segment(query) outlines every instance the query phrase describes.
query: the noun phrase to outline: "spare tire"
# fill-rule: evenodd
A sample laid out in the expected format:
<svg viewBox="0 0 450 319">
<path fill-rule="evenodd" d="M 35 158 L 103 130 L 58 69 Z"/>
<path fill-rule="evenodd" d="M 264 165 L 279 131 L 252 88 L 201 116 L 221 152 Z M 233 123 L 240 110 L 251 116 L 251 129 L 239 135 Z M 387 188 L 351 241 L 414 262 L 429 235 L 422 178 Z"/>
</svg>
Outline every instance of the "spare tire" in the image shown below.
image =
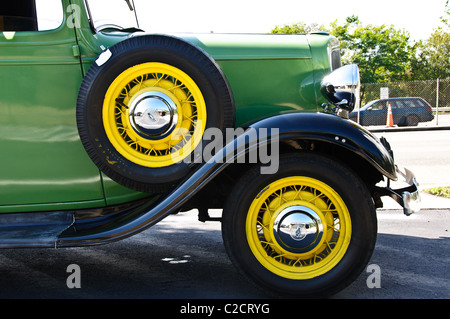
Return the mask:
<svg viewBox="0 0 450 319">
<path fill-rule="evenodd" d="M 230 87 L 225 76 L 215 61 L 197 46 L 178 38 L 162 35 L 134 36 L 109 48 L 89 69 L 81 84 L 77 104 L 77 124 L 80 138 L 89 156 L 102 172 L 118 183 L 134 190 L 145 192 L 163 192 L 187 175 L 194 165 L 193 159 L 198 156 L 207 142 L 202 139 L 205 130 L 212 127 L 222 129 L 234 126 L 234 103 Z"/>
</svg>

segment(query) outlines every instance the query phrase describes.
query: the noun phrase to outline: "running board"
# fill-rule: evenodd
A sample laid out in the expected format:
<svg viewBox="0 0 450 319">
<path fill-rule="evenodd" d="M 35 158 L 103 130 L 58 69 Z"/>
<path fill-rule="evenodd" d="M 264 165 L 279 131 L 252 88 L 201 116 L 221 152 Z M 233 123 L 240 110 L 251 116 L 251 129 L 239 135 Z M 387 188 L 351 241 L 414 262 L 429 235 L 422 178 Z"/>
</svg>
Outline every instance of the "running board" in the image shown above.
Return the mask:
<svg viewBox="0 0 450 319">
<path fill-rule="evenodd" d="M 0 214 L 0 248 L 25 248 L 29 247 L 33 248 L 44 247 L 50 248 L 55 247 L 56 240 L 61 233 L 73 224 L 74 220 L 73 211 L 57 211 L 55 212 L 23 213 Z"/>
</svg>

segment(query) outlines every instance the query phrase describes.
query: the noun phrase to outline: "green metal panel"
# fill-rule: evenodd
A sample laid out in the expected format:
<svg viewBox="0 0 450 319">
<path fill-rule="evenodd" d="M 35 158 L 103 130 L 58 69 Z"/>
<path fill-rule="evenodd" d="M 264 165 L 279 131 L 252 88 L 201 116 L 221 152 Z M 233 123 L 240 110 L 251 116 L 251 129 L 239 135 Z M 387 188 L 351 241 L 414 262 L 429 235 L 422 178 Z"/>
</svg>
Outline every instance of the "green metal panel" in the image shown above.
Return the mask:
<svg viewBox="0 0 450 319">
<path fill-rule="evenodd" d="M 315 99 L 311 65 L 310 59 L 278 59 L 274 60 L 236 60 L 218 61 L 224 71 L 231 85 L 235 100 L 236 106 L 236 127 L 242 126 L 249 122 L 265 117 L 291 111 L 316 111 L 316 103 Z"/>
<path fill-rule="evenodd" d="M 19 205 L 21 211 L 67 208 L 67 202 L 73 208 L 104 204 L 102 181 L 98 170 L 85 153 L 78 136 L 75 115 L 75 108 L 78 90 L 82 77 L 80 62 L 73 54 L 73 47 L 76 43 L 74 30 L 69 28 L 64 23 L 58 30 L 30 32 L 0 33 L 0 127 L 0 148 L 2 152 L 0 159 L 0 211 L 12 211 L 11 205 Z"/>
<path fill-rule="evenodd" d="M 80 15 L 79 26 L 75 30 L 78 46 L 78 51 L 81 55 L 82 67 L 83 74 L 85 74 L 89 68 L 103 50 L 127 38 L 131 34 L 128 32 L 108 32 L 93 34 L 88 22 L 88 18 L 86 10 L 79 11 Z M 119 204 L 149 196 L 149 194 L 134 191 L 118 184 L 102 173 L 101 176 L 102 180 L 104 197 L 106 205 L 114 205 Z M 72 3 L 78 4 L 80 8 L 84 8 L 84 4 L 83 1 L 76 0 Z"/>
<path fill-rule="evenodd" d="M 215 60 L 219 60 L 275 59 L 286 59 L 311 58 L 309 46 L 304 35 L 281 35 L 259 34 L 200 34 L 186 35 L 182 34 L 176 35 L 195 44 L 207 51 Z"/>
<path fill-rule="evenodd" d="M 241 126 L 248 122 L 261 118 L 290 111 L 316 111 L 317 107 L 314 89 L 313 66 L 310 48 L 305 35 L 231 34 L 184 35 L 183 38 L 201 47 L 217 61 L 223 70 L 231 86 L 236 104 L 236 126 Z"/>
<path fill-rule="evenodd" d="M 306 35 L 309 45 L 311 49 L 311 54 L 313 58 L 312 62 L 313 64 L 315 88 L 317 99 L 318 108 L 323 103 L 327 103 L 326 99 L 320 92 L 320 85 L 321 81 L 325 76 L 331 72 L 331 63 L 329 53 L 329 46 L 332 42 L 336 41 L 333 37 L 329 36 L 319 35 Z M 322 111 L 322 108 L 318 109 Z"/>
<path fill-rule="evenodd" d="M 63 0 L 63 8 L 67 8 L 72 3 L 81 9 L 77 28 L 68 28 L 67 19 L 72 12 L 64 10 L 64 21 L 60 28 L 52 31 L 32 32 L 0 33 L 0 146 L 2 153 L 0 160 L 0 212 L 87 208 L 121 203 L 149 195 L 132 191 L 119 185 L 100 173 L 85 153 L 78 136 L 75 117 L 77 94 L 82 77 L 102 50 L 131 36 L 126 32 L 102 32 L 95 34 L 91 31 L 82 0 Z M 178 36 L 199 46 L 216 60 L 229 80 L 236 102 L 236 127 L 260 118 L 291 111 L 316 111 L 321 99 L 318 88 L 321 78 L 331 70 L 327 48 L 330 36 L 279 35 L 209 34 L 198 35 L 184 34 Z"/>
</svg>

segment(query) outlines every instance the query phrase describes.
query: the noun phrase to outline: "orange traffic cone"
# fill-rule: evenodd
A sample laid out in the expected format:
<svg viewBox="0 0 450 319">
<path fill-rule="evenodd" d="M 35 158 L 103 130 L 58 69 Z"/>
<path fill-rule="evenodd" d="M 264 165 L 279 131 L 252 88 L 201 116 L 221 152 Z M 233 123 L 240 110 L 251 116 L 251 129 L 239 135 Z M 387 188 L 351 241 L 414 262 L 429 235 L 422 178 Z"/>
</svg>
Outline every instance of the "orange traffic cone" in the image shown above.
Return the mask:
<svg viewBox="0 0 450 319">
<path fill-rule="evenodd" d="M 390 103 L 388 106 L 387 120 L 386 123 L 386 127 L 393 127 L 394 125 L 393 120 L 392 109 Z"/>
</svg>

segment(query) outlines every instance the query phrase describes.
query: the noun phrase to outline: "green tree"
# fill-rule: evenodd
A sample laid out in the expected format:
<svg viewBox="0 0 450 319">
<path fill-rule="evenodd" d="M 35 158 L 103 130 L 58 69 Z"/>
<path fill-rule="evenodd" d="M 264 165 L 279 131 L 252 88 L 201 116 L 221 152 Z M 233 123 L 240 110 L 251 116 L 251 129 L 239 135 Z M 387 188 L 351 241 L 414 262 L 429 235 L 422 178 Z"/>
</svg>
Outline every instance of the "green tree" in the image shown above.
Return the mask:
<svg viewBox="0 0 450 319">
<path fill-rule="evenodd" d="M 383 25 L 379 26 L 367 25 L 363 25 L 357 16 L 352 16 L 347 18 L 345 24 L 339 25 L 336 20 L 331 25 L 331 33 L 339 39 L 341 43 L 341 52 L 344 64 L 351 63 L 357 63 L 360 67 L 361 83 L 393 82 L 409 80 L 411 76 L 411 61 L 415 54 L 417 45 L 410 45 L 410 36 L 407 31 L 395 29 L 393 25 L 389 26 Z"/>
<path fill-rule="evenodd" d="M 316 31 L 326 31 L 326 29 L 323 25 L 319 25 L 315 23 L 313 23 L 309 25 L 307 25 L 303 22 L 298 22 L 300 23 L 293 24 L 289 24 L 280 26 L 276 26 L 275 28 L 271 30 L 271 33 L 276 34 L 305 34 L 310 33 Z"/>
<path fill-rule="evenodd" d="M 418 48 L 419 52 L 416 58 L 412 62 L 413 80 L 425 80 L 450 77 L 450 34 L 441 29 L 436 29 L 425 42 L 420 42 Z"/>
<path fill-rule="evenodd" d="M 433 32 L 427 40 L 419 42 L 418 47 L 418 53 L 412 62 L 412 71 L 414 80 L 425 80 L 450 77 L 450 23 L 449 19 L 450 15 L 449 1 L 447 1 L 445 12 L 445 15 L 441 17 L 441 25 L 433 31 Z"/>
<path fill-rule="evenodd" d="M 411 63 L 412 59 L 415 55 L 416 45 L 410 45 L 410 36 L 408 32 L 395 29 L 394 26 L 383 26 L 363 25 L 357 16 L 352 16 L 347 18 L 344 24 L 339 24 L 335 21 L 331 23 L 329 28 L 315 24 L 309 26 L 302 22 L 295 24 L 276 27 L 271 33 L 307 33 L 311 31 L 322 30 L 326 30 L 338 38 L 341 44 L 341 52 L 343 64 L 357 63 L 360 67 L 361 83 L 367 83 L 384 82 L 409 80 L 411 76 Z"/>
</svg>

